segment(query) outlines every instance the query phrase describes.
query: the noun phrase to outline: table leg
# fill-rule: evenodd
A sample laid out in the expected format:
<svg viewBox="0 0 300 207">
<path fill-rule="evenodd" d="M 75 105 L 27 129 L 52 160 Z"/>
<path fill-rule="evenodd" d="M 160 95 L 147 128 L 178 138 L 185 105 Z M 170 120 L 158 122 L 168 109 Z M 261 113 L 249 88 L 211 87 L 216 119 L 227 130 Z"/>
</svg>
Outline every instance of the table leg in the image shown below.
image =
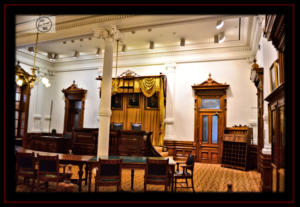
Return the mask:
<svg viewBox="0 0 300 207">
<path fill-rule="evenodd" d="M 78 184 L 79 188 L 79 192 L 81 192 L 81 185 L 82 181 L 83 169 L 83 164 L 81 163 L 78 165 L 79 169 L 78 173 L 79 179 Z"/>
<path fill-rule="evenodd" d="M 88 165 L 86 163 L 85 170 L 85 174 L 86 172 L 85 177 L 86 175 L 85 180 L 85 185 L 87 185 L 88 177 Z"/>
<path fill-rule="evenodd" d="M 132 167 L 131 172 L 131 191 L 133 191 L 134 181 L 134 170 Z"/>
<path fill-rule="evenodd" d="M 88 169 L 88 192 L 91 192 L 91 188 L 92 174 L 92 169 L 93 169 L 89 164 Z"/>
</svg>

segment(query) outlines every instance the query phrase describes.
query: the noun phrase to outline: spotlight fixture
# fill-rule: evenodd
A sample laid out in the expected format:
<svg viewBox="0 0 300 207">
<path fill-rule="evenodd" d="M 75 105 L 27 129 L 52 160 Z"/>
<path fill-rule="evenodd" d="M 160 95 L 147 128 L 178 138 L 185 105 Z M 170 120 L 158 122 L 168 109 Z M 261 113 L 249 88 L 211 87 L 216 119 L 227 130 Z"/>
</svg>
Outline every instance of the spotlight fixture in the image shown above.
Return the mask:
<svg viewBox="0 0 300 207">
<path fill-rule="evenodd" d="M 75 59 L 79 57 L 79 53 L 80 52 L 76 51 L 74 53 L 73 59 Z"/>
<path fill-rule="evenodd" d="M 30 51 L 32 55 L 34 52 L 34 48 L 33 47 L 29 47 L 28 49 L 29 53 Z"/>
<path fill-rule="evenodd" d="M 58 58 L 58 54 L 56 53 L 48 52 L 48 57 L 50 61 L 54 61 Z"/>
<path fill-rule="evenodd" d="M 214 38 L 214 43 L 220 43 L 224 42 L 226 38 L 225 37 L 225 33 L 223 32 L 220 33 L 215 35 Z"/>
<path fill-rule="evenodd" d="M 97 56 L 101 55 L 101 48 L 97 48 L 96 56 Z"/>
<path fill-rule="evenodd" d="M 122 46 L 122 50 L 120 51 L 125 52 L 126 52 L 126 45 L 124 43 Z"/>
<path fill-rule="evenodd" d="M 222 28 L 224 25 L 224 21 L 222 20 L 218 20 L 216 24 L 216 29 L 218 29 L 218 30 Z"/>
<path fill-rule="evenodd" d="M 185 46 L 185 38 L 181 38 L 180 41 L 180 46 Z"/>
<path fill-rule="evenodd" d="M 154 41 L 150 41 L 149 49 L 154 49 Z"/>
<path fill-rule="evenodd" d="M 225 37 L 225 33 L 223 32 L 221 32 L 219 36 L 219 43 L 220 43 L 224 42 L 226 38 Z"/>
</svg>

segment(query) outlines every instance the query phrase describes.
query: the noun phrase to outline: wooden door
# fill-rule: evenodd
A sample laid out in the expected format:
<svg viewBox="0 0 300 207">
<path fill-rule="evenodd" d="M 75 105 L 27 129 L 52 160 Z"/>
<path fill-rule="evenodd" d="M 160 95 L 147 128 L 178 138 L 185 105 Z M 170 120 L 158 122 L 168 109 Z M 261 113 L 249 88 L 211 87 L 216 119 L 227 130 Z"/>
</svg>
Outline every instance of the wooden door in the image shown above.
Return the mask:
<svg viewBox="0 0 300 207">
<path fill-rule="evenodd" d="M 223 124 L 223 114 L 221 110 L 215 110 L 217 111 L 201 112 L 201 110 L 198 114 L 199 118 L 199 129 L 198 127 L 199 132 L 198 133 L 199 137 L 198 150 L 197 149 L 198 155 L 198 161 L 206 163 L 220 163 L 221 157 L 221 147 L 223 131 L 224 131 Z"/>
<path fill-rule="evenodd" d="M 224 129 L 226 125 L 226 112 L 227 110 L 226 91 L 229 85 L 223 84 L 217 82 L 211 78 L 211 74 L 209 74 L 209 78 L 207 80 L 200 84 L 192 86 L 192 87 L 195 92 L 195 105 L 194 112 L 195 110 L 194 140 L 196 144 L 196 160 L 200 162 L 209 163 L 221 163 L 222 151 L 222 139 L 224 133 Z"/>
</svg>

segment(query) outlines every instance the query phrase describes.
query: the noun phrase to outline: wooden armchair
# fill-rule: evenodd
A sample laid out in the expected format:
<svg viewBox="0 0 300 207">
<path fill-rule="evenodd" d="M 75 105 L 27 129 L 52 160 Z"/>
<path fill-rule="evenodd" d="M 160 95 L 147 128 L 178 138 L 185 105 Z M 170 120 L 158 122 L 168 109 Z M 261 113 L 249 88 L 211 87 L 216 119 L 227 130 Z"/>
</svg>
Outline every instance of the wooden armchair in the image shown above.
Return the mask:
<svg viewBox="0 0 300 207">
<path fill-rule="evenodd" d="M 145 173 L 144 180 L 144 189 L 145 193 L 147 189 L 147 184 L 164 185 L 165 185 L 165 191 L 168 191 L 169 185 L 169 159 L 162 160 L 147 158 Z"/>
<path fill-rule="evenodd" d="M 183 170 L 181 171 L 177 171 L 173 174 L 173 178 L 175 185 L 175 191 L 176 193 L 176 189 L 179 188 L 192 188 L 193 192 L 196 192 L 194 191 L 193 174 L 194 170 L 195 156 L 191 154 L 189 154 L 187 160 L 185 164 L 181 166 Z M 188 179 L 192 180 L 191 181 L 192 186 L 190 187 L 188 185 Z M 186 186 L 177 187 L 177 184 L 182 184 L 184 183 Z M 185 182 L 179 182 L 178 183 L 178 179 L 185 179 Z"/>
<path fill-rule="evenodd" d="M 32 179 L 31 190 L 32 191 L 33 191 L 35 183 L 36 176 L 35 165 L 35 157 L 33 152 L 31 153 L 26 153 L 16 152 L 16 186 L 17 188 L 19 176 L 24 177 L 24 181 L 28 179 Z"/>
<path fill-rule="evenodd" d="M 37 191 L 41 190 L 40 189 L 40 187 L 41 181 L 45 181 L 46 185 L 46 189 L 48 192 L 48 182 L 56 182 L 56 190 L 57 192 L 58 184 L 58 183 L 64 179 L 64 175 L 59 173 L 59 160 L 58 155 L 54 156 L 42 156 L 38 154 L 37 155 L 37 163 L 38 167 L 37 174 Z"/>
<path fill-rule="evenodd" d="M 97 170 L 95 178 L 95 192 L 99 192 L 98 191 L 99 186 L 111 186 L 116 185 L 117 187 L 117 191 L 118 193 L 121 189 L 121 169 L 122 159 L 113 159 L 107 160 L 103 159 L 99 159 L 97 167 Z"/>
</svg>

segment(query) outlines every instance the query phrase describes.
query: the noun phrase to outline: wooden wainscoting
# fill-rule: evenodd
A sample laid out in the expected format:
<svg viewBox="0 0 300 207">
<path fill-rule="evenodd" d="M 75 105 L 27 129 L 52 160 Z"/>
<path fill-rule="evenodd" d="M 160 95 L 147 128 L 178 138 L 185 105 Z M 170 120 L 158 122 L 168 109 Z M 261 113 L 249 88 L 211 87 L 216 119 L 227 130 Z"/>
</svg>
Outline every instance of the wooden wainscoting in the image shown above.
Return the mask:
<svg viewBox="0 0 300 207">
<path fill-rule="evenodd" d="M 188 154 L 193 153 L 191 154 L 196 155 L 196 146 L 194 142 L 192 141 L 179 141 L 171 140 L 173 141 L 165 140 L 164 143 L 164 147 L 165 145 L 168 149 L 168 152 L 169 156 L 173 156 L 174 160 L 181 161 L 185 161 L 187 158 Z"/>
</svg>

